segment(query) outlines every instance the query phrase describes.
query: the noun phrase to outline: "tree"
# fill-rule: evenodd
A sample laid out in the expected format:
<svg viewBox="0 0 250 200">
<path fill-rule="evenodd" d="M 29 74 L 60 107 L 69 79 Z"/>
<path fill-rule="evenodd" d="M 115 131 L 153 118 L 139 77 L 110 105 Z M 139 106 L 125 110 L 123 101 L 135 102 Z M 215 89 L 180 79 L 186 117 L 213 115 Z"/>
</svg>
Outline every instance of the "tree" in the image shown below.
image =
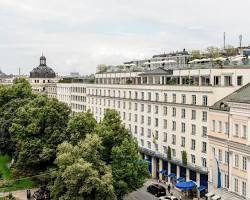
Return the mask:
<svg viewBox="0 0 250 200">
<path fill-rule="evenodd" d="M 191 54 L 192 59 L 200 59 L 201 57 L 201 55 L 200 50 L 193 50 L 192 49 Z"/>
<path fill-rule="evenodd" d="M 167 156 L 168 160 L 171 160 L 171 147 L 169 145 L 167 151 Z"/>
<path fill-rule="evenodd" d="M 221 50 L 217 47 L 215 47 L 211 46 L 207 48 L 207 57 L 210 58 L 217 58 L 221 56 Z"/>
<path fill-rule="evenodd" d="M 95 128 L 97 124 L 96 121 L 93 116 L 88 110 L 86 113 L 76 113 L 69 121 L 67 127 L 67 132 L 70 136 L 70 137 L 69 141 L 73 144 L 77 144 L 80 140 L 85 138 L 87 134 L 91 133 Z"/>
<path fill-rule="evenodd" d="M 110 67 L 111 66 L 108 66 L 104 64 L 99 64 L 101 65 L 98 65 L 97 69 L 97 73 L 102 73 L 107 72 Z"/>
<path fill-rule="evenodd" d="M 230 45 L 228 45 L 225 49 L 225 53 L 227 57 L 234 56 L 236 56 L 238 53 L 238 49 Z"/>
<path fill-rule="evenodd" d="M 139 157 L 138 152 L 138 146 L 136 142 L 134 140 L 130 139 L 124 139 L 124 140 L 120 146 L 117 146 L 112 149 L 112 163 L 111 163 L 114 182 L 115 194 L 116 192 L 117 199 L 123 199 L 124 195 L 137 189 L 143 186 L 143 185 L 145 181 L 149 176 L 147 163 Z"/>
<path fill-rule="evenodd" d="M 9 129 L 11 136 L 12 140 L 14 140 L 16 144 L 17 155 L 16 162 L 16 167 L 21 171 L 28 173 L 35 173 L 38 171 L 45 169 L 52 164 L 55 158 L 56 154 L 56 149 L 59 144 L 68 139 L 68 136 L 65 131 L 68 121 L 70 111 L 68 107 L 64 104 L 59 102 L 55 99 L 49 99 L 45 96 L 37 96 L 35 99 L 31 100 L 23 106 L 17 109 L 15 118 L 13 120 Z"/>
<path fill-rule="evenodd" d="M 183 165 L 187 165 L 187 152 L 186 151 L 182 151 L 182 161 Z"/>
<path fill-rule="evenodd" d="M 87 135 L 85 139 L 79 142 L 78 145 L 74 146 L 69 143 L 65 142 L 58 147 L 58 151 L 56 161 L 58 167 L 58 171 L 56 173 L 56 178 L 52 187 L 51 186 L 52 195 L 53 199 L 68 200 L 74 199 L 83 200 L 112 200 L 116 199 L 113 187 L 111 170 L 110 166 L 105 165 L 105 162 L 102 161 L 100 151 L 103 149 L 100 137 L 95 134 L 91 135 Z"/>
<path fill-rule="evenodd" d="M 95 132 L 101 137 L 103 142 L 104 150 L 102 154 L 102 158 L 107 164 L 111 163 L 111 155 L 112 149 L 114 146 L 118 146 L 122 143 L 124 139 L 128 139 L 132 137 L 131 136 L 128 131 L 123 124 L 117 111 L 111 109 L 107 109 L 104 116 L 103 120 L 98 125 L 96 128 Z"/>
</svg>

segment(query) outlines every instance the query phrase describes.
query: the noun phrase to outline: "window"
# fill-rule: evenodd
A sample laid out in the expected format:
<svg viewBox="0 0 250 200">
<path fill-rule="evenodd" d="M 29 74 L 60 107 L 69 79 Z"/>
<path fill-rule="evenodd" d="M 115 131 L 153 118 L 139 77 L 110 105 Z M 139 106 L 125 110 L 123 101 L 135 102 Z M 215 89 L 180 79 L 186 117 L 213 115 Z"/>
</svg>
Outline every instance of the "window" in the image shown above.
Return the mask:
<svg viewBox="0 0 250 200">
<path fill-rule="evenodd" d="M 225 122 L 225 126 L 224 124 L 225 128 L 225 134 L 229 134 L 229 126 L 228 122 Z"/>
<path fill-rule="evenodd" d="M 194 120 L 196 119 L 196 110 L 192 110 L 192 114 L 191 119 Z"/>
<path fill-rule="evenodd" d="M 186 110 L 185 109 L 181 109 L 181 118 L 185 118 L 186 116 Z"/>
<path fill-rule="evenodd" d="M 165 119 L 163 120 L 164 124 L 163 122 L 164 126 L 162 127 L 165 129 L 167 129 L 167 120 Z"/>
<path fill-rule="evenodd" d="M 219 79 L 222 77 L 218 76 L 214 76 L 214 85 L 217 86 L 221 84 L 221 80 Z"/>
<path fill-rule="evenodd" d="M 201 158 L 202 165 L 203 167 L 207 167 L 207 162 L 206 158 L 201 157 L 203 158 Z"/>
<path fill-rule="evenodd" d="M 148 123 L 147 123 L 150 127 L 151 123 L 151 117 L 148 117 Z"/>
<path fill-rule="evenodd" d="M 141 99 L 144 100 L 144 92 L 141 92 Z"/>
<path fill-rule="evenodd" d="M 224 76 L 224 86 L 232 86 L 232 77 L 230 76 Z"/>
<path fill-rule="evenodd" d="M 176 131 L 176 121 L 172 121 L 172 130 L 175 131 Z"/>
<path fill-rule="evenodd" d="M 148 105 L 148 113 L 151 113 L 151 105 Z"/>
<path fill-rule="evenodd" d="M 207 127 L 203 126 L 202 129 L 202 136 L 205 137 L 207 136 Z"/>
<path fill-rule="evenodd" d="M 167 93 L 164 93 L 164 101 L 167 102 L 168 98 L 168 97 Z"/>
<path fill-rule="evenodd" d="M 172 116 L 175 117 L 176 115 L 176 108 L 174 106 L 172 109 Z"/>
<path fill-rule="evenodd" d="M 185 133 L 186 128 L 185 123 L 182 122 L 181 125 L 181 132 L 184 133 Z"/>
<path fill-rule="evenodd" d="M 202 142 L 202 153 L 206 153 L 207 151 L 207 143 L 206 142 Z"/>
<path fill-rule="evenodd" d="M 202 113 L 202 120 L 203 122 L 207 122 L 207 113 L 208 112 L 204 111 Z"/>
<path fill-rule="evenodd" d="M 148 141 L 147 143 L 148 147 L 148 149 L 151 149 L 151 142 Z"/>
<path fill-rule="evenodd" d="M 247 138 L 247 126 L 245 125 L 242 126 L 242 130 L 243 134 L 242 132 L 242 138 Z"/>
<path fill-rule="evenodd" d="M 163 145 L 164 153 L 167 154 L 167 148 L 168 147 L 164 146 Z"/>
<path fill-rule="evenodd" d="M 159 108 L 156 104 L 155 109 L 155 114 L 158 114 L 159 110 Z"/>
<path fill-rule="evenodd" d="M 219 161 L 222 161 L 222 150 L 220 148 L 218 151 L 218 157 Z"/>
<path fill-rule="evenodd" d="M 203 99 L 202 103 L 203 101 L 202 105 L 204 106 L 207 106 L 207 101 L 208 103 L 207 98 L 207 96 L 205 95 L 203 95 L 202 99 Z"/>
<path fill-rule="evenodd" d="M 181 147 L 185 147 L 185 137 L 181 137 Z"/>
<path fill-rule="evenodd" d="M 138 132 L 137 127 L 138 126 L 135 126 L 135 128 L 134 133 L 137 134 L 137 130 Z"/>
<path fill-rule="evenodd" d="M 131 113 L 129 113 L 129 119 L 127 120 L 131 121 Z"/>
<path fill-rule="evenodd" d="M 138 92 L 135 92 L 135 99 L 138 99 Z"/>
<path fill-rule="evenodd" d="M 229 161 L 229 152 L 227 151 L 225 151 L 225 163 L 228 163 Z"/>
<path fill-rule="evenodd" d="M 165 132 L 163 133 L 164 139 L 163 137 L 163 142 L 167 142 L 167 133 Z"/>
<path fill-rule="evenodd" d="M 130 111 L 132 106 L 130 105 L 132 105 L 130 101 L 129 104 L 129 109 Z"/>
<path fill-rule="evenodd" d="M 242 160 L 242 168 L 245 172 L 247 169 L 247 157 L 244 157 L 243 155 Z"/>
<path fill-rule="evenodd" d="M 175 145 L 176 143 L 176 135 L 172 134 L 172 144 Z"/>
<path fill-rule="evenodd" d="M 176 150 L 174 149 L 172 149 L 172 156 L 175 157 L 176 157 Z"/>
<path fill-rule="evenodd" d="M 191 161 L 194 165 L 195 163 L 195 155 L 192 155 L 191 153 Z"/>
<path fill-rule="evenodd" d="M 141 112 L 144 112 L 144 104 L 141 104 Z"/>
<path fill-rule="evenodd" d="M 234 159 L 234 167 L 238 168 L 239 166 L 239 155 L 237 154 L 235 154 Z"/>
<path fill-rule="evenodd" d="M 159 101 L 159 94 L 157 93 L 155 93 L 155 100 L 158 101 Z"/>
<path fill-rule="evenodd" d="M 144 115 L 141 115 L 141 124 L 145 123 L 144 122 Z"/>
<path fill-rule="evenodd" d="M 215 132 L 216 126 L 215 128 L 216 124 L 215 120 L 212 120 L 212 131 Z"/>
<path fill-rule="evenodd" d="M 148 129 L 148 132 L 147 137 L 150 138 L 151 138 L 151 129 Z"/>
<path fill-rule="evenodd" d="M 242 86 L 243 82 L 243 77 L 241 76 L 237 76 L 237 86 Z"/>
<path fill-rule="evenodd" d="M 238 179 L 236 178 L 234 178 L 234 192 L 238 193 Z"/>
<path fill-rule="evenodd" d="M 159 121 L 158 118 L 155 118 L 155 127 L 158 127 L 159 122 L 158 124 Z"/>
<path fill-rule="evenodd" d="M 148 100 L 151 101 L 151 92 L 148 92 Z"/>
<path fill-rule="evenodd" d="M 126 109 L 126 102 L 123 102 L 123 109 Z"/>
<path fill-rule="evenodd" d="M 155 151 L 158 151 L 158 144 L 155 143 Z"/>
<path fill-rule="evenodd" d="M 191 126 L 192 130 L 191 134 L 194 135 L 196 134 L 196 125 L 192 124 Z"/>
<path fill-rule="evenodd" d="M 137 122 L 137 119 L 138 117 L 136 113 L 134 116 L 134 122 Z"/>
<path fill-rule="evenodd" d="M 138 104 L 136 103 L 134 104 L 135 108 L 134 108 L 136 112 L 138 109 Z"/>
<path fill-rule="evenodd" d="M 195 150 L 195 140 L 193 139 L 191 139 L 191 150 Z"/>
<path fill-rule="evenodd" d="M 217 128 L 219 128 L 218 131 L 219 132 L 221 133 L 222 131 L 222 122 L 220 121 L 219 120 L 218 125 L 219 127 Z"/>
<path fill-rule="evenodd" d="M 246 196 L 246 182 L 244 181 L 242 181 L 242 195 L 245 196 Z"/>
<path fill-rule="evenodd" d="M 165 105 L 163 108 L 164 112 L 164 115 L 167 115 L 167 107 Z"/>
<path fill-rule="evenodd" d="M 141 136 L 144 136 L 144 127 L 141 127 Z"/>
<path fill-rule="evenodd" d="M 239 132 L 239 126 L 240 125 L 236 124 L 235 124 L 234 128 L 235 126 L 235 130 L 234 133 L 235 131 L 235 136 L 237 136 L 238 138 Z"/>
<path fill-rule="evenodd" d="M 155 135 L 153 135 L 154 137 L 154 139 L 158 140 L 159 136 L 159 132 L 157 131 L 155 131 Z"/>
<path fill-rule="evenodd" d="M 225 174 L 224 177 L 224 187 L 227 188 L 229 187 L 229 184 L 228 179 L 229 181 L 228 176 L 229 178 L 228 174 Z"/>
<path fill-rule="evenodd" d="M 172 102 L 175 103 L 176 103 L 176 94 L 172 94 Z"/>
<path fill-rule="evenodd" d="M 141 144 L 142 148 L 144 145 L 144 141 L 145 140 L 141 139 Z"/>
<path fill-rule="evenodd" d="M 192 95 L 192 104 L 195 105 L 196 105 L 196 95 Z"/>
<path fill-rule="evenodd" d="M 186 95 L 184 93 L 182 96 L 182 104 L 186 104 Z"/>
</svg>

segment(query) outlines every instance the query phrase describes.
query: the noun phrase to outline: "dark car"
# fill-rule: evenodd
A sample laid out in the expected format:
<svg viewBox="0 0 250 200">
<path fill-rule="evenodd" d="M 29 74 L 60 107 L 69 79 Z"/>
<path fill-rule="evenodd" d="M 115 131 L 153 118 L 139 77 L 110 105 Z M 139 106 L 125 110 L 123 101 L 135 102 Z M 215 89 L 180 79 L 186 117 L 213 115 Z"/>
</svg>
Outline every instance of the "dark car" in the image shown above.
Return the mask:
<svg viewBox="0 0 250 200">
<path fill-rule="evenodd" d="M 147 187 L 147 191 L 157 197 L 164 196 L 166 195 L 166 189 L 162 186 L 158 184 L 152 184 Z"/>
</svg>

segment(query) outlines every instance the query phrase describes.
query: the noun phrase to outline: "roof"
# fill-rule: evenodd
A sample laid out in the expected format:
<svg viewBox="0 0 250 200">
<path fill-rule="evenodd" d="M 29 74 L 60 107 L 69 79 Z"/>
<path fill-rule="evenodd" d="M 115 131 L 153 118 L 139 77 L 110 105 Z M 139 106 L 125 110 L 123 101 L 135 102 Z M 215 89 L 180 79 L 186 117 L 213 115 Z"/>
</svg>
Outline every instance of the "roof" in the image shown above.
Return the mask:
<svg viewBox="0 0 250 200">
<path fill-rule="evenodd" d="M 215 105 L 211 106 L 212 109 L 228 111 L 229 109 L 228 105 L 226 104 L 229 102 L 245 103 L 250 104 L 250 83 L 247 84 L 234 92 L 230 94 L 214 104 Z"/>
<path fill-rule="evenodd" d="M 167 70 L 161 67 L 151 70 L 145 72 L 138 75 L 144 76 L 145 75 L 171 75 L 173 74 L 173 70 Z"/>
</svg>

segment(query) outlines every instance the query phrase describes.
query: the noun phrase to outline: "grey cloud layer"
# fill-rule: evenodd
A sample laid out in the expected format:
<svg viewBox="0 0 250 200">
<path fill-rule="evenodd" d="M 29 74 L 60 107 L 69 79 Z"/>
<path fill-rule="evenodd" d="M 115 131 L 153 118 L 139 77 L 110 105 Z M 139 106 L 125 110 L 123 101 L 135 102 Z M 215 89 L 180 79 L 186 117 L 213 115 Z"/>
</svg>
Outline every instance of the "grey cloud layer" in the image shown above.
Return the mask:
<svg viewBox="0 0 250 200">
<path fill-rule="evenodd" d="M 222 32 L 227 31 L 227 42 L 234 45 L 238 45 L 238 35 L 243 33 L 243 43 L 246 45 L 250 43 L 248 25 L 250 21 L 249 11 L 250 1 L 244 0 L 211 0 L 207 1 L 199 0 L 128 0 L 52 0 L 0 0 L 0 68 L 6 73 L 17 73 L 20 66 L 23 73 L 28 73 L 37 63 L 42 50 L 47 57 L 49 65 L 61 74 L 66 74 L 72 71 L 78 71 L 87 74 L 95 71 L 96 65 L 101 63 L 118 64 L 127 60 L 147 57 L 154 53 L 166 52 L 184 48 L 204 48 L 209 45 L 222 46 Z"/>
</svg>

